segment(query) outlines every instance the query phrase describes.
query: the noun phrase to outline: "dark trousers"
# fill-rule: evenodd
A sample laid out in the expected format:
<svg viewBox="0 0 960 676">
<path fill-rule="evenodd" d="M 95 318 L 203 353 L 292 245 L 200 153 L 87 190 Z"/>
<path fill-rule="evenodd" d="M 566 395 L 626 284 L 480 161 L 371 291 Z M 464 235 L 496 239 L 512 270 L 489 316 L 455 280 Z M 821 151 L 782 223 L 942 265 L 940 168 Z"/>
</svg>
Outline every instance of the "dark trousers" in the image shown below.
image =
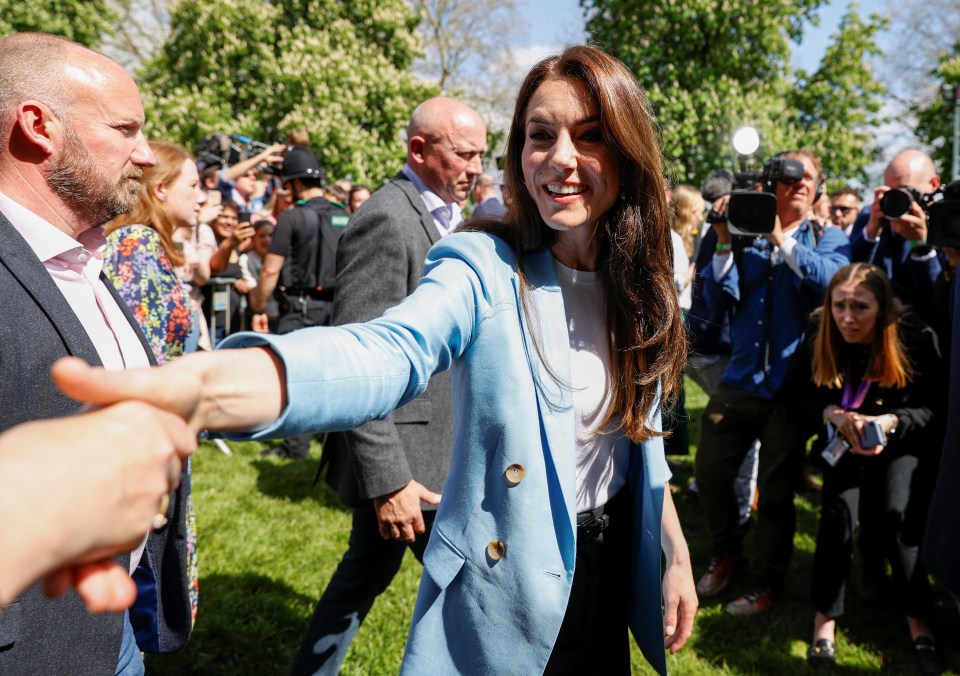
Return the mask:
<svg viewBox="0 0 960 676">
<path fill-rule="evenodd" d="M 794 491 L 802 474 L 805 440 L 795 407 L 783 396 L 772 399 L 764 399 L 722 383 L 710 399 L 702 417 L 700 442 L 696 458 L 696 477 L 714 554 L 736 554 L 742 552 L 742 540 L 735 482 L 740 465 L 756 439 L 760 440 L 758 480 L 759 499 L 755 531 L 756 551 L 754 570 L 759 582 L 779 591 L 782 587 L 793 551 L 793 538 L 796 526 Z"/>
<path fill-rule="evenodd" d="M 591 532 L 589 527 L 578 527 L 575 569 L 570 596 L 558 637 L 545 670 L 544 676 L 583 676 L 593 674 L 614 676 L 631 673 L 628 632 L 628 596 L 631 534 L 633 530 L 630 495 L 625 487 L 602 509 L 610 521 L 603 532 Z"/>
<path fill-rule="evenodd" d="M 873 523 L 883 529 L 886 535 L 883 541 L 890 543 L 890 550 L 874 553 L 890 557 L 894 586 L 894 599 L 900 611 L 912 617 L 926 617 L 931 609 L 932 597 L 926 569 L 919 560 L 920 542 L 924 528 L 929 487 L 920 472 L 918 458 L 914 456 L 889 454 L 891 449 L 887 449 L 876 457 L 865 457 L 846 453 L 836 466 L 825 470 L 821 514 L 813 566 L 812 599 L 816 610 L 834 619 L 843 614 L 845 589 L 850 567 L 859 507 L 879 505 L 881 511 L 870 515 Z M 871 493 L 881 499 L 861 500 L 861 492 Z"/>
<path fill-rule="evenodd" d="M 405 551 L 408 546 L 421 563 L 435 516 L 435 511 L 423 511 L 423 517 L 427 530 L 410 545 L 393 539 L 384 540 L 379 531 L 377 518 L 372 503 L 354 509 L 353 521 L 348 548 L 317 605 L 291 670 L 293 675 L 337 675 L 350 644 L 377 597 L 386 589 L 400 568 Z"/>
<path fill-rule="evenodd" d="M 277 334 L 286 334 L 302 328 L 329 325 L 333 306 L 332 302 L 316 300 L 305 296 L 288 296 L 283 306 L 284 310 L 278 321 Z M 303 459 L 308 457 L 312 435 L 307 434 L 285 439 L 280 446 L 281 452 L 284 456 Z"/>
</svg>

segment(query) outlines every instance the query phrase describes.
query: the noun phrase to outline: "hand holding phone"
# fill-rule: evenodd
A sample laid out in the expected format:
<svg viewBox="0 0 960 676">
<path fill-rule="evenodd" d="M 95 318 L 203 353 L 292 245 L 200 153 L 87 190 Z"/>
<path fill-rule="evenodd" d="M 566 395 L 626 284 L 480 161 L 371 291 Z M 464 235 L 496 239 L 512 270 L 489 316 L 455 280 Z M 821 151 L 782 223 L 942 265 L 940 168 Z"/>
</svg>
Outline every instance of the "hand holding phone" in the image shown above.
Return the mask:
<svg viewBox="0 0 960 676">
<path fill-rule="evenodd" d="M 879 446 L 885 446 L 887 440 L 882 425 L 879 420 L 875 419 L 864 423 L 863 429 L 861 435 L 861 447 L 867 449 Z"/>
</svg>

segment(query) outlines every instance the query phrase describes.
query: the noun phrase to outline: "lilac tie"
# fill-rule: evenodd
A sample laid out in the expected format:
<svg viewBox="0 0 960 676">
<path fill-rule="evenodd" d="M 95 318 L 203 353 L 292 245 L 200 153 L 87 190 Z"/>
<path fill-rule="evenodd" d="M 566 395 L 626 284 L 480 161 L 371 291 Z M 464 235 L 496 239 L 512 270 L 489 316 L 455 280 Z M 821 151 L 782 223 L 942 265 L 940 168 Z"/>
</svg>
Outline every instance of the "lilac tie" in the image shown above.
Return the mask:
<svg viewBox="0 0 960 676">
<path fill-rule="evenodd" d="M 452 212 L 450 205 L 445 205 L 435 209 L 431 212 L 434 217 L 440 224 L 445 232 L 449 231 L 451 226 Z"/>
</svg>

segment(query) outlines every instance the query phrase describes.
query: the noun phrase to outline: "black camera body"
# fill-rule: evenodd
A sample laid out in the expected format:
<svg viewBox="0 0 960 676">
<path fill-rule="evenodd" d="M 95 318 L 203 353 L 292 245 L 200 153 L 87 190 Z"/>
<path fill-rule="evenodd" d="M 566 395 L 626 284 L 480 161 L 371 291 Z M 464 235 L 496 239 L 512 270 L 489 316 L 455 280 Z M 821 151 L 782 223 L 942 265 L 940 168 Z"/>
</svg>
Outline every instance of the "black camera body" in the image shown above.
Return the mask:
<svg viewBox="0 0 960 676">
<path fill-rule="evenodd" d="M 752 237 L 772 232 L 775 226 L 778 206 L 774 192 L 777 183 L 792 184 L 803 179 L 804 169 L 801 161 L 778 155 L 765 162 L 761 173 L 741 172 L 735 173 L 736 181 L 735 189 L 731 192 L 727 210 L 727 220 L 729 229 L 732 234 Z M 764 192 L 757 192 L 754 188 L 758 183 L 762 185 Z"/>
<path fill-rule="evenodd" d="M 931 203 L 926 208 L 928 219 L 928 243 L 935 246 L 947 246 L 960 248 L 960 180 L 957 180 L 941 189 L 943 199 Z"/>
<path fill-rule="evenodd" d="M 909 185 L 887 191 L 881 198 L 880 208 L 887 220 L 896 220 L 908 212 L 912 203 L 917 202 L 925 210 L 940 198 L 940 190 L 927 194 L 922 193 Z"/>
</svg>

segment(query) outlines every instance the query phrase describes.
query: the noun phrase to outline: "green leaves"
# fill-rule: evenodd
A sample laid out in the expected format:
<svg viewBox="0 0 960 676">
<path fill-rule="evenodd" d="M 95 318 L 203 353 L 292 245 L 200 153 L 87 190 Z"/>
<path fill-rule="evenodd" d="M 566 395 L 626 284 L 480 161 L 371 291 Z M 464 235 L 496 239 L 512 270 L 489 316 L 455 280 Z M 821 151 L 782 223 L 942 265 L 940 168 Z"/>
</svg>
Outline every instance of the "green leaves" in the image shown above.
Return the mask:
<svg viewBox="0 0 960 676">
<path fill-rule="evenodd" d="M 816 22 L 821 0 L 772 1 L 746 0 L 580 0 L 591 16 L 587 24 L 594 43 L 619 56 L 636 74 L 646 88 L 657 113 L 668 171 L 678 182 L 698 183 L 715 168 L 730 167 L 735 160 L 730 137 L 739 126 L 756 126 L 763 142 L 755 158 L 761 159 L 786 148 L 808 146 L 822 154 L 829 177 L 866 179 L 866 167 L 876 155 L 868 129 L 878 122 L 881 89 L 864 59 L 877 52 L 875 34 L 885 24 L 877 15 L 863 21 L 852 4 L 815 74 L 789 72 L 790 41 L 800 39 L 804 22 Z"/>
<path fill-rule="evenodd" d="M 956 42 L 952 51 L 941 56 L 939 65 L 934 73 L 934 77 L 940 86 L 940 94 L 924 105 L 915 105 L 913 111 L 917 117 L 917 136 L 932 149 L 932 156 L 941 169 L 941 175 L 945 180 L 952 165 L 954 100 L 956 88 L 960 86 L 960 42 Z"/>
<path fill-rule="evenodd" d="M 162 135 L 192 148 L 205 135 L 222 132 L 239 133 L 269 143 L 291 128 L 302 127 L 310 131 L 312 146 L 329 175 L 373 183 L 394 173 L 404 158 L 402 132 L 415 105 L 435 92 L 413 76 L 410 66 L 420 50 L 414 31 L 418 19 L 404 0 L 323 0 L 270 3 L 259 0 L 222 0 L 215 4 L 179 2 L 171 18 L 171 36 L 159 54 L 146 64 L 140 74 L 150 136 Z"/>
<path fill-rule="evenodd" d="M 111 26 L 115 16 L 104 0 L 0 0 L 0 37 L 17 32 L 42 32 L 61 36 L 92 48 L 98 48 L 103 34 L 112 32 Z"/>
</svg>

